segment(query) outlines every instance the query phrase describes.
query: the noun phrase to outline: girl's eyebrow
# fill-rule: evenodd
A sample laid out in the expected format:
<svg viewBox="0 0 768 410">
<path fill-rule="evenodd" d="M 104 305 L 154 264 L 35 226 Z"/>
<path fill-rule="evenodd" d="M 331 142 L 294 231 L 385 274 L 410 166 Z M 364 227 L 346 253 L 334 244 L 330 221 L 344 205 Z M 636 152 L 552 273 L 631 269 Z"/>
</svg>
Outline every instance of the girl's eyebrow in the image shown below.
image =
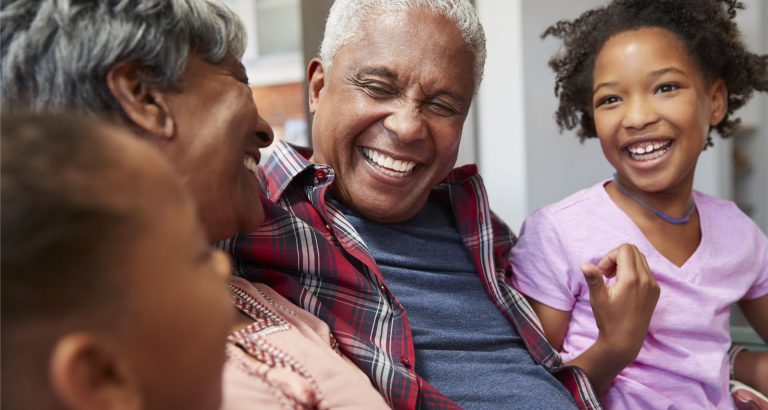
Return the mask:
<svg viewBox="0 0 768 410">
<path fill-rule="evenodd" d="M 597 85 L 595 87 L 593 91 L 593 96 L 600 88 L 605 87 L 614 87 L 618 85 L 618 82 L 614 81 L 609 81 L 611 82 L 604 82 Z"/>
<path fill-rule="evenodd" d="M 679 69 L 675 67 L 666 67 L 661 69 L 653 71 L 647 75 L 650 78 L 657 78 L 665 74 L 670 73 L 683 75 L 687 75 L 684 71 Z"/>
<path fill-rule="evenodd" d="M 686 75 L 684 71 L 675 67 L 667 67 L 655 70 L 648 74 L 648 78 L 654 79 L 663 76 L 664 74 L 673 73 L 673 74 Z M 593 91 L 593 96 L 601 87 L 614 87 L 618 85 L 618 82 L 614 81 L 604 82 L 596 85 Z"/>
</svg>

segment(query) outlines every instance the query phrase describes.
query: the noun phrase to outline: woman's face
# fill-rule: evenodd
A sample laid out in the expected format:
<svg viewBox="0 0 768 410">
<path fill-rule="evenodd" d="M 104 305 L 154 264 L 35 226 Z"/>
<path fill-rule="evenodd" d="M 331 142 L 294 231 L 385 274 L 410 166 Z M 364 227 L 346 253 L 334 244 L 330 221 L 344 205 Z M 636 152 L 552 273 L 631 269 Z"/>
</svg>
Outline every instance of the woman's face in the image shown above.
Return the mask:
<svg viewBox="0 0 768 410">
<path fill-rule="evenodd" d="M 258 113 L 243 65 L 234 58 L 227 58 L 218 64 L 210 64 L 193 55 L 190 60 L 180 82 L 181 92 L 171 90 L 165 94 L 165 100 L 175 124 L 175 134 L 172 140 L 161 148 L 165 155 L 170 159 L 199 209 L 201 217 L 210 240 L 223 240 L 239 232 L 248 232 L 257 229 L 263 221 L 264 216 L 260 196 L 260 186 L 256 175 L 257 165 L 260 159 L 260 149 L 269 145 L 273 139 L 273 133 L 269 125 Z"/>
</svg>

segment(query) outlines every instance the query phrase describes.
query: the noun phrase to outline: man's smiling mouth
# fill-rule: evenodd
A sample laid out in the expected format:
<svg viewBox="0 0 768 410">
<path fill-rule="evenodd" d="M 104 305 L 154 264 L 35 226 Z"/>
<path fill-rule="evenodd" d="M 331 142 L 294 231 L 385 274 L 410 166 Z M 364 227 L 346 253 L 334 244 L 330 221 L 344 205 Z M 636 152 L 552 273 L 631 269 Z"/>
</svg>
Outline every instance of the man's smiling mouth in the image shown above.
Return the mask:
<svg viewBox="0 0 768 410">
<path fill-rule="evenodd" d="M 404 160 L 398 160 L 379 151 L 366 147 L 362 147 L 361 151 L 364 157 L 375 167 L 381 172 L 386 175 L 394 177 L 404 177 L 412 173 L 414 168 L 417 164 L 416 162 Z"/>
</svg>

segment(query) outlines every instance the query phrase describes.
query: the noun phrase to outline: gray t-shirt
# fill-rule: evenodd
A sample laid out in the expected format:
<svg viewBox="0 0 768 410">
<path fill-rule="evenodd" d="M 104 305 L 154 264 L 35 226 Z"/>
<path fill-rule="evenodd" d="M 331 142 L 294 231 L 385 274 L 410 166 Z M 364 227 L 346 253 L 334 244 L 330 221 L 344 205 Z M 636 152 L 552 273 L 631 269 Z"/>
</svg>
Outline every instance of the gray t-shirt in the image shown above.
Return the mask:
<svg viewBox="0 0 768 410">
<path fill-rule="evenodd" d="M 333 201 L 360 234 L 374 257 L 389 288 L 407 312 L 416 351 L 415 371 L 463 408 L 470 409 L 518 408 L 523 409 L 572 409 L 576 407 L 568 391 L 541 366 L 534 362 L 515 328 L 489 298 L 461 239 L 447 197 L 434 192 L 423 210 L 412 219 L 400 224 L 382 224 L 363 218 L 337 201 Z"/>
</svg>

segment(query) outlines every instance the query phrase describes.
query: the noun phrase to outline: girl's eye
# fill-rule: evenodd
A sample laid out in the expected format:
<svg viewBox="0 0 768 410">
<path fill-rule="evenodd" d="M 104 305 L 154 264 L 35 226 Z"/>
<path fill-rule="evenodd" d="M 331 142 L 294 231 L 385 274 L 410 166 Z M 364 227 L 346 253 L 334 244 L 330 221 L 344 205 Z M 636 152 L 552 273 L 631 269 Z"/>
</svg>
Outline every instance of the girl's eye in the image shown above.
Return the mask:
<svg viewBox="0 0 768 410">
<path fill-rule="evenodd" d="M 602 98 L 601 98 L 596 105 L 597 107 L 608 104 L 614 104 L 619 102 L 621 100 L 616 96 L 607 96 Z"/>
<path fill-rule="evenodd" d="M 659 86 L 656 91 L 658 93 L 667 93 L 672 92 L 680 88 L 679 87 L 679 86 L 675 84 L 671 83 L 666 83 Z"/>
</svg>

